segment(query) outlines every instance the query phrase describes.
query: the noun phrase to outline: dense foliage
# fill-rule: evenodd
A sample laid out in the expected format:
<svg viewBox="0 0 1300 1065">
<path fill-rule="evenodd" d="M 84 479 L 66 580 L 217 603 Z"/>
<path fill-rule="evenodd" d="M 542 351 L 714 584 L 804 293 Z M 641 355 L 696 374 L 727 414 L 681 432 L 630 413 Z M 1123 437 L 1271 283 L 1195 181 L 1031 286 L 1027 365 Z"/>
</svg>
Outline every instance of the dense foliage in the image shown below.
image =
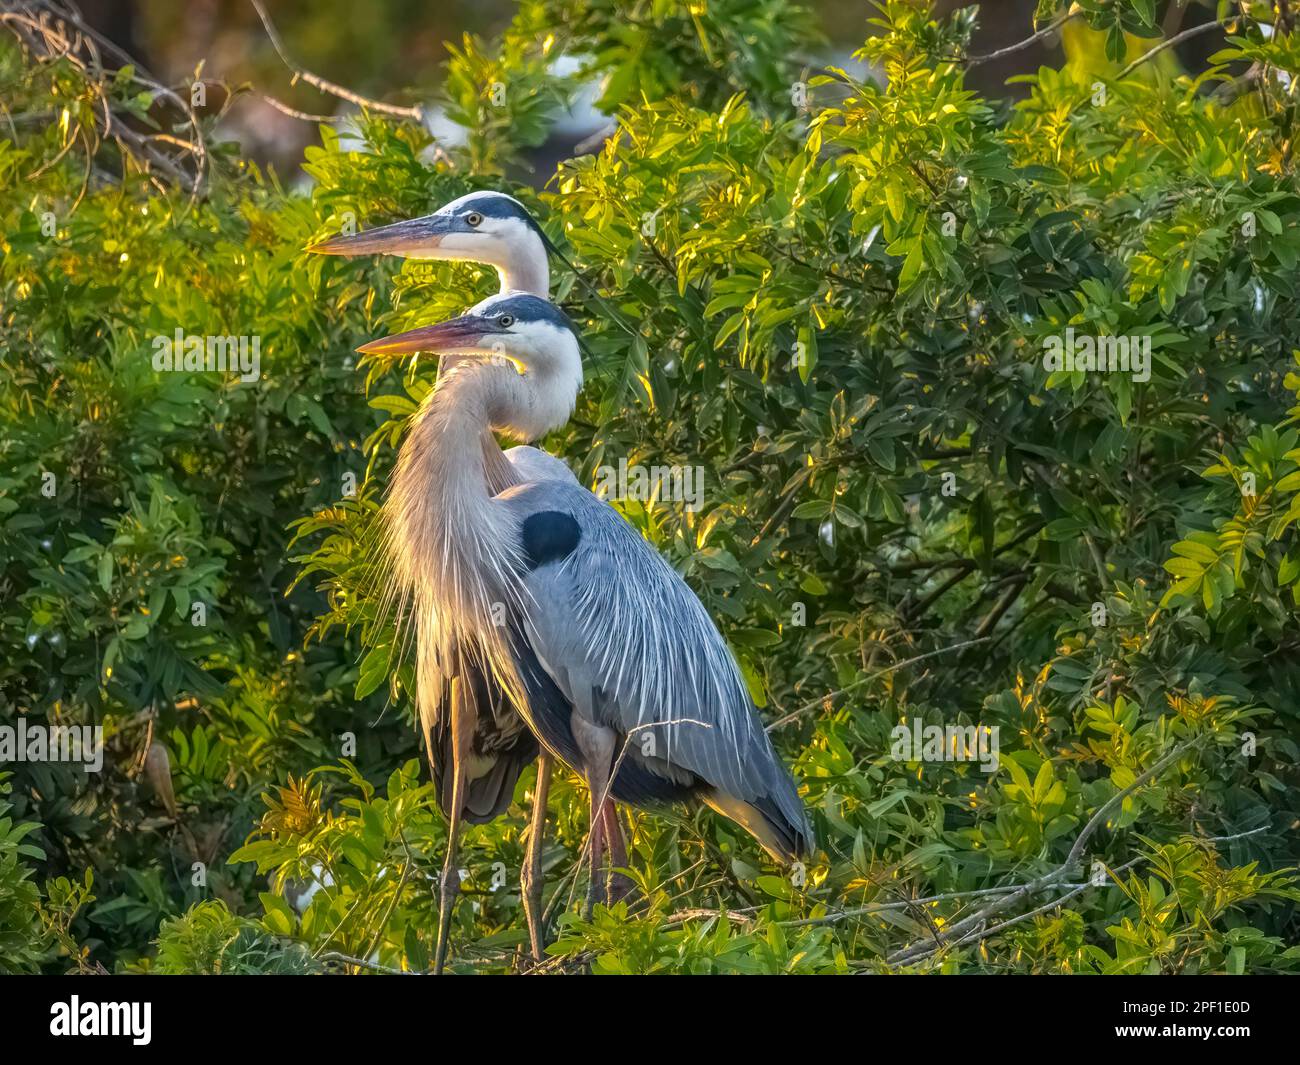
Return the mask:
<svg viewBox="0 0 1300 1065">
<path fill-rule="evenodd" d="M 467 136 L 436 147 L 422 127 L 368 111 L 349 140 L 327 125 L 305 161 L 311 191 L 290 192 L 215 138 L 216 114 L 166 111 L 167 96 L 131 68 L 107 77 L 72 56 L 38 55 L 21 33 L 0 43 L 7 122 L 0 123 L 0 720 L 103 725 L 108 749 L 102 773 L 65 763 L 15 762 L 0 816 L 0 965 L 20 970 L 309 971 L 359 958 L 382 968 L 428 968 L 444 831 L 410 725 L 410 670 L 375 614 L 373 518 L 408 416 L 431 386 L 435 367 L 350 356 L 360 341 L 451 315 L 496 288 L 495 274 L 473 265 L 323 260 L 302 254 L 313 238 L 427 212 L 473 187 L 508 188 L 526 200 L 586 283 L 557 261 L 556 294 L 584 331 L 588 381 L 572 423 L 545 442 L 588 483 L 619 462 L 702 467 L 705 505 L 615 503 L 680 570 L 719 621 L 803 789 L 823 851 L 794 875 L 770 865 L 750 838 L 710 813 L 635 813 L 630 844 L 640 899 L 578 919 L 586 796 L 567 774 L 552 788 L 547 866 L 556 936 L 552 966 L 627 971 L 847 971 L 868 968 L 1110 973 L 1296 971 L 1300 698 L 1300 399 L 1300 206 L 1293 155 L 1300 35 L 1267 4 L 1235 5 L 1211 68 L 1185 73 L 1159 43 L 1155 0 L 1041 1 L 1039 26 L 1064 17 L 1067 63 L 1030 74 L 1022 103 L 984 99 L 965 87 L 975 9 L 938 20 L 924 0 L 883 0 L 862 51 L 877 80 L 800 66 L 818 41 L 809 15 L 783 0 L 527 0 L 502 42 L 465 41 L 447 61 L 443 104 Z M 518 882 L 531 773 L 506 817 L 466 834 L 467 885 L 452 934 L 457 969 L 524 966 Z M 565 161 L 541 194 L 512 180 L 523 149 L 541 142 L 558 101 L 596 78 L 620 128 L 600 152 Z M 261 377 L 154 371 L 153 338 L 185 333 L 260 337 Z M 1044 368 L 1043 353 L 1065 333 L 1151 342 L 1150 376 Z M 1000 766 L 893 752 L 899 722 L 972 725 L 1000 736 Z M 1031 884 L 975 927 L 959 924 L 990 901 L 983 889 Z M 202 158 L 126 127 L 180 139 L 206 138 Z M 550 72 L 559 53 L 586 57 L 574 78 Z"/>
</svg>

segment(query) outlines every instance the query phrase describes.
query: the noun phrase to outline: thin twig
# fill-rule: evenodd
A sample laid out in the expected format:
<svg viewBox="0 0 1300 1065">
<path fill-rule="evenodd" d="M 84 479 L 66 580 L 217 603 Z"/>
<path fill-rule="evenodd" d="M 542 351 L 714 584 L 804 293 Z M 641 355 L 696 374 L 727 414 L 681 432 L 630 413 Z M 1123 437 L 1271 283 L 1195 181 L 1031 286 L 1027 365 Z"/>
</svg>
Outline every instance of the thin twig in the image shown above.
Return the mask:
<svg viewBox="0 0 1300 1065">
<path fill-rule="evenodd" d="M 412 120 L 424 124 L 424 111 L 418 106 L 407 107 L 389 104 L 366 97 L 300 67 L 289 58 L 279 34 L 260 0 L 250 0 L 257 12 L 272 45 L 281 60 L 293 75 L 294 81 L 301 80 L 324 92 L 357 106 Z"/>
<path fill-rule="evenodd" d="M 804 466 L 795 476 L 771 515 L 751 542 L 751 547 L 757 546 L 764 538 L 784 520 L 787 512 L 793 508 L 799 490 L 815 471 L 815 466 Z"/>
<path fill-rule="evenodd" d="M 316 960 L 323 962 L 334 962 L 343 963 L 391 975 L 408 976 L 415 976 L 426 975 L 425 973 L 405 970 L 383 965 L 341 953 L 331 951 L 320 955 Z"/>
<path fill-rule="evenodd" d="M 954 892 L 921 898 L 907 899 L 897 902 L 873 904 L 848 910 L 831 912 L 818 917 L 782 922 L 783 926 L 798 927 L 796 926 L 827 924 L 852 917 L 865 916 L 880 912 L 889 912 L 944 901 L 959 901 L 964 899 L 1006 894 L 1019 891 L 1023 885 L 1004 885 L 986 888 Z M 1083 884 L 1057 884 L 1052 886 L 1060 890 L 1096 886 L 1090 882 Z M 1114 869 L 1113 873 L 1123 872 L 1143 860 L 1140 856 Z"/>
<path fill-rule="evenodd" d="M 313 114 L 296 109 L 267 94 L 261 94 L 263 100 L 274 108 L 287 116 L 303 121 L 315 123 L 327 123 L 331 124 L 343 121 L 345 116 Z"/>
<path fill-rule="evenodd" d="M 767 726 L 767 731 L 771 732 L 800 717 L 806 713 L 861 686 L 904 667 L 925 660 L 987 642 L 992 637 L 986 636 L 980 638 L 962 642 L 932 651 L 900 661 L 857 680 L 843 688 L 813 700 Z"/>
<path fill-rule="evenodd" d="M 395 891 L 379 923 L 369 947 L 365 952 L 367 956 L 375 953 L 381 940 L 386 926 L 394 908 L 401 896 L 409 877 L 413 863 L 413 857 L 403 832 L 399 828 L 399 837 L 402 843 L 406 856 L 406 860 L 403 864 L 403 870 Z"/>
<path fill-rule="evenodd" d="M 887 959 L 889 965 L 906 964 L 920 960 L 957 941 L 964 941 L 971 929 L 984 926 L 987 919 L 1028 896 L 1050 887 L 1060 887 L 1062 882 L 1077 866 L 1086 843 L 1115 808 L 1139 788 L 1158 775 L 1206 738 L 1202 736 L 1179 746 L 1164 756 L 1099 807 L 1077 836 L 1065 860 L 1054 869 L 1026 883 L 1020 888 L 997 899 L 979 911 L 949 926 L 936 943 L 921 941 L 911 944 L 891 954 Z"/>
<path fill-rule="evenodd" d="M 1028 580 L 1027 575 L 1015 575 L 999 599 L 981 621 L 975 632 L 976 637 L 982 637 L 991 635 L 998 622 L 1014 603 L 1023 590 Z"/>
<path fill-rule="evenodd" d="M 1204 33 L 1214 29 L 1224 27 L 1229 20 L 1223 19 L 1198 25 L 1183 31 L 1164 41 L 1141 56 L 1122 69 L 1116 77 L 1116 80 L 1121 80 L 1140 66 L 1162 52 L 1190 38 Z"/>
<path fill-rule="evenodd" d="M 196 111 L 179 93 L 146 75 L 140 64 L 121 48 L 84 22 L 74 8 L 45 0 L 0 11 L 0 20 L 11 29 L 27 49 L 44 61 L 63 60 L 75 66 L 86 76 L 88 87 L 97 95 L 103 116 L 102 140 L 115 139 L 124 156 L 131 156 L 141 163 L 149 180 L 164 194 L 166 190 L 150 168 L 161 169 L 190 194 L 188 211 L 194 207 L 201 190 L 209 158 Z M 183 141 L 166 133 L 140 134 L 114 118 L 106 85 L 122 71 L 105 70 L 100 54 L 101 48 L 132 69 L 132 80 L 183 111 L 194 133 L 191 141 Z M 150 142 L 169 141 L 193 155 L 195 170 L 193 178 Z M 87 179 L 93 167 L 93 153 L 88 160 Z M 70 137 L 68 147 L 76 140 Z"/>
<path fill-rule="evenodd" d="M 1081 9 L 1075 8 L 1027 38 L 1013 44 L 984 55 L 970 56 L 963 58 L 969 67 L 997 60 L 1024 50 L 1063 27 L 1067 23 L 1082 13 Z M 961 57 L 949 57 L 951 61 L 961 61 Z"/>
</svg>

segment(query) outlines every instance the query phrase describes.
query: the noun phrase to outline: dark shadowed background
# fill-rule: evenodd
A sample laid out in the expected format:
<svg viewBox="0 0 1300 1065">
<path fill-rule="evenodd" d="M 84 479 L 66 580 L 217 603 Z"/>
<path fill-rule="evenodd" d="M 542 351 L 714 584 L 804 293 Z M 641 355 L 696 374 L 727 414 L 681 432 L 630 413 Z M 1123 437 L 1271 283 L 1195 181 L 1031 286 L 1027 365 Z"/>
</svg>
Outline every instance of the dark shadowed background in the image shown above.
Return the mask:
<svg viewBox="0 0 1300 1065">
<path fill-rule="evenodd" d="M 266 102 L 261 94 L 271 95 L 289 106 L 310 114 L 339 114 L 339 102 L 294 78 L 275 52 L 251 0 L 86 0 L 81 6 L 88 20 L 166 83 L 189 82 L 200 69 L 203 78 L 253 89 L 234 103 L 223 132 L 240 143 L 245 154 L 285 175 L 296 172 L 304 146 L 320 141 L 315 124 L 288 116 Z M 302 67 L 368 97 L 411 103 L 434 99 L 449 44 L 468 34 L 491 38 L 507 25 L 517 7 L 512 0 L 366 0 L 266 0 L 266 8 L 291 58 Z M 875 8 L 868 0 L 813 0 L 830 48 L 809 48 L 809 61 L 844 64 L 873 28 L 867 23 Z M 981 93 L 1020 93 L 1006 79 L 1060 58 L 1059 35 L 1051 35 L 1033 46 L 974 68 L 967 83 Z M 991 53 L 1023 38 L 1036 6 L 1035 0 L 994 0 L 981 6 L 975 51 Z M 551 173 L 550 164 L 594 129 L 597 116 L 580 114 L 535 154 L 539 184 Z M 1209 18 L 1207 11 L 1170 5 L 1164 32 Z M 1217 34 L 1187 42 L 1186 55 L 1200 60 L 1220 46 Z M 970 5 L 959 0 L 944 0 L 936 6 L 947 11 Z"/>
</svg>

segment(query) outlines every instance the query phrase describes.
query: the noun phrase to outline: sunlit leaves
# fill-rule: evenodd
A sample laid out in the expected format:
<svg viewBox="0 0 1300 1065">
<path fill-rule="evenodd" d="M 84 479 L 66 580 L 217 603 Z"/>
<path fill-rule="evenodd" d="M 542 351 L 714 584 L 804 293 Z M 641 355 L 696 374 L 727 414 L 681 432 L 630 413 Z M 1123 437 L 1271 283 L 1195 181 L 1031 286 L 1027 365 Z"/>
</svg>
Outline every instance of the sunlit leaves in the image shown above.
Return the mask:
<svg viewBox="0 0 1300 1065">
<path fill-rule="evenodd" d="M 56 155 L 83 112 L 85 85 L 65 70 L 22 92 L 59 101 L 59 120 L 0 142 L 5 228 L 0 537 L 4 568 L 0 677 L 10 703 L 108 724 L 116 763 L 132 766 L 146 737 L 167 749 L 175 798 L 204 861 L 238 855 L 210 866 L 233 910 L 205 904 L 170 859 L 191 842 L 127 773 L 91 798 L 70 775 L 29 788 L 49 824 L 89 823 L 66 860 L 99 869 L 102 903 L 84 918 L 106 950 L 134 961 L 157 935 L 159 965 L 189 972 L 277 966 L 284 937 L 405 969 L 427 969 L 442 818 L 415 762 L 375 786 L 416 754 L 409 655 L 383 602 L 381 497 L 410 420 L 437 376 L 432 362 L 352 358 L 359 340 L 451 316 L 497 287 L 495 272 L 477 265 L 308 258 L 301 249 L 321 236 L 420 214 L 480 186 L 515 191 L 581 274 L 555 259 L 553 291 L 583 332 L 585 387 L 571 423 L 543 443 L 589 484 L 621 461 L 699 466 L 706 473 L 699 511 L 661 499 L 612 502 L 688 579 L 729 641 L 766 723 L 796 714 L 772 735 L 801 782 L 823 846 L 802 886 L 775 872 L 745 833 L 711 814 L 639 816 L 630 858 L 646 907 L 563 916 L 551 959 L 604 972 L 847 971 L 966 912 L 961 900 L 806 925 L 840 906 L 984 889 L 1061 861 L 1080 826 L 1178 739 L 1213 735 L 1215 744 L 1123 802 L 1090 844 L 1120 883 L 942 964 L 1053 971 L 1296 969 L 1257 900 L 1288 855 L 1278 832 L 1234 843 L 1231 855 L 1184 851 L 1183 835 L 1231 835 L 1293 803 L 1300 492 L 1294 371 L 1300 202 L 1291 186 L 1291 107 L 1278 82 L 1239 97 L 1155 70 L 1113 80 L 1159 15 L 1148 1 L 1082 4 L 1072 22 L 1093 52 L 1029 76 L 1015 106 L 979 94 L 966 82 L 975 10 L 940 18 L 922 0 L 887 0 L 873 18 L 869 80 L 834 69 L 805 81 L 811 19 L 801 7 L 765 0 L 697 4 L 530 1 L 499 40 L 464 39 L 452 51 L 439 97 L 464 139 L 435 143 L 425 128 L 363 113 L 348 139 L 328 127 L 308 155 L 309 195 L 231 168 L 198 205 L 134 179 L 93 187 L 73 212 L 84 171 L 71 156 L 29 188 L 16 181 Z M 530 777 L 503 818 L 470 832 L 466 862 L 473 896 L 455 919 L 464 968 L 510 969 L 522 937 L 516 881 Z M 505 178 L 584 78 L 620 127 L 600 151 L 564 162 L 541 193 Z M 175 328 L 260 334 L 266 363 L 256 383 L 153 373 L 148 341 Z M 1000 735 L 998 764 L 891 757 L 890 733 L 901 722 L 959 722 Z M 1044 367 L 1044 344 L 1068 334 L 1151 340 L 1150 378 Z M 585 795 L 559 775 L 546 863 L 570 891 L 585 838 Z M 1265 39 L 1245 20 L 1214 76 L 1255 61 L 1293 70 L 1291 34 Z M 301 911 L 255 877 L 319 887 Z M 37 206 L 55 207 L 58 240 L 46 239 Z M 552 69 L 561 52 L 582 58 L 576 78 Z M 1044 1 L 1039 26 L 1072 9 Z M 5 82 L 26 76 L 3 52 Z"/>
</svg>

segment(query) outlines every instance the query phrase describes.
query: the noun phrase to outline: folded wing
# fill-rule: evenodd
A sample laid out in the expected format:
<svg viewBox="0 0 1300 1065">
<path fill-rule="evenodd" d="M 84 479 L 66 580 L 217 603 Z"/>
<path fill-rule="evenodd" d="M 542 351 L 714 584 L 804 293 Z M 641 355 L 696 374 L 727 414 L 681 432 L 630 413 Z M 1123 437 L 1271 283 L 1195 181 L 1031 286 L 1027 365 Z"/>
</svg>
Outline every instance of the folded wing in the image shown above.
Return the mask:
<svg viewBox="0 0 1300 1065">
<path fill-rule="evenodd" d="M 576 769 L 582 765 L 567 717 L 573 710 L 618 733 L 624 755 L 612 789 L 615 798 L 640 804 L 696 796 L 744 825 L 774 854 L 788 858 L 811 850 L 812 835 L 793 781 L 773 750 L 733 656 L 702 604 L 682 579 L 616 511 L 574 482 L 546 481 L 510 488 L 496 498 L 513 510 L 519 522 L 528 566 L 529 611 L 514 633 L 517 663 L 529 692 L 528 718 L 540 740 Z"/>
</svg>

